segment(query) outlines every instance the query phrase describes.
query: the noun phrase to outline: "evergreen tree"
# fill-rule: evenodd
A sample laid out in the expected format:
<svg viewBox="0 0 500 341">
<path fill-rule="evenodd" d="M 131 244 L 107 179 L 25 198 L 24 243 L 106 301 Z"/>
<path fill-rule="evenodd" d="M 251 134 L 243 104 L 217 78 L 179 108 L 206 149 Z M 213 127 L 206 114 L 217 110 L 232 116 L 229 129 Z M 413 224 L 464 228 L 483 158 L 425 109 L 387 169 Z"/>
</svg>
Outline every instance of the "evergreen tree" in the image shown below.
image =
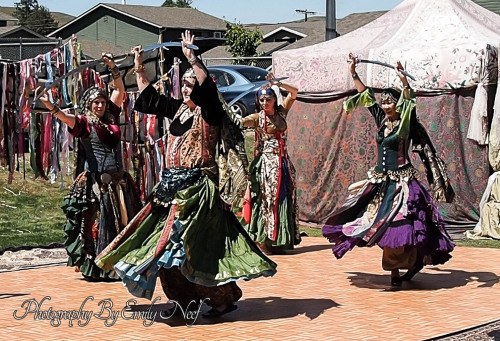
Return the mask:
<svg viewBox="0 0 500 341">
<path fill-rule="evenodd" d="M 32 12 L 28 18 L 27 27 L 40 34 L 45 36 L 58 28 L 58 23 L 52 16 L 50 12 L 47 8 L 43 6 L 39 6 L 37 10 Z"/>
<path fill-rule="evenodd" d="M 55 21 L 48 9 L 46 7 L 39 5 L 37 0 L 19 0 L 21 1 L 15 4 L 16 8 L 13 14 L 19 21 L 19 25 L 24 26 L 42 35 L 45 35 L 57 29 L 58 25 L 57 21 Z"/>
<path fill-rule="evenodd" d="M 188 8 L 192 8 L 191 5 L 193 0 L 165 0 L 161 7 L 171 7 Z"/>
<path fill-rule="evenodd" d="M 26 26 L 25 23 L 26 23 L 29 16 L 38 6 L 38 4 L 37 0 L 20 0 L 20 2 L 16 3 L 14 3 L 15 7 L 15 9 L 13 13 L 13 16 L 17 18 L 19 21 L 19 25 Z"/>
</svg>

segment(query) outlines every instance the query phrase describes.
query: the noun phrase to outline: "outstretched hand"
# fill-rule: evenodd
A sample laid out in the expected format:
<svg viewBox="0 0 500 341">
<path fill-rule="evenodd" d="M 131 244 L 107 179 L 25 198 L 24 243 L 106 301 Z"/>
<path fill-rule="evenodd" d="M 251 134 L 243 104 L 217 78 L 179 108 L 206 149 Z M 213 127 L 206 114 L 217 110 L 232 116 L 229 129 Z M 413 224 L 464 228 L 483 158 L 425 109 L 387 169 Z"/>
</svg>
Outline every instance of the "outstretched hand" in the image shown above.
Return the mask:
<svg viewBox="0 0 500 341">
<path fill-rule="evenodd" d="M 404 67 L 402 65 L 400 61 L 397 61 L 396 66 L 394 68 L 398 76 L 403 82 L 407 84 L 407 79 L 406 75 L 405 75 L 400 71 L 404 71 Z"/>
<path fill-rule="evenodd" d="M 271 72 L 269 72 L 266 76 L 266 80 L 269 81 L 270 85 L 278 85 L 278 86 L 282 84 L 280 82 L 275 80 L 275 77 L 273 73 Z"/>
<path fill-rule="evenodd" d="M 48 108 L 47 104 L 51 103 L 49 98 L 47 89 L 42 86 L 38 86 L 35 90 L 34 94 L 34 98 L 36 98 L 39 93 L 41 92 L 42 94 L 39 98 L 42 103 Z"/>
<path fill-rule="evenodd" d="M 131 51 L 134 55 L 134 63 L 136 67 L 140 65 L 142 65 L 143 51 L 141 44 L 136 46 L 134 46 Z"/>
<path fill-rule="evenodd" d="M 185 32 L 181 33 L 182 41 L 182 50 L 186 58 L 189 60 L 195 56 L 193 49 L 189 48 L 188 45 L 193 45 L 195 38 L 195 36 L 190 34 L 192 33 L 188 30 L 185 30 Z"/>
<path fill-rule="evenodd" d="M 114 68 L 115 64 L 113 59 L 113 55 L 109 53 L 102 53 L 101 59 L 110 69 Z"/>
<path fill-rule="evenodd" d="M 350 62 L 350 70 L 351 74 L 356 74 L 357 56 L 351 52 L 350 54 L 349 52 L 349 57 L 351 61 Z"/>
</svg>

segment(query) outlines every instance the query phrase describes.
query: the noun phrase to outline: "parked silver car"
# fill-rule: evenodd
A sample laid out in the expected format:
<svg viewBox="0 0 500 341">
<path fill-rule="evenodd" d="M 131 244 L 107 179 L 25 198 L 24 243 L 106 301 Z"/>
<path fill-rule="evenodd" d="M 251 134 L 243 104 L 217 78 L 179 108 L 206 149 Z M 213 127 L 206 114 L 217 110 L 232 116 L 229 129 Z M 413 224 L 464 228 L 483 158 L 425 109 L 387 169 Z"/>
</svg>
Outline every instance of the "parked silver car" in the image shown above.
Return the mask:
<svg viewBox="0 0 500 341">
<path fill-rule="evenodd" d="M 235 112 L 243 117 L 251 113 L 255 113 L 255 92 L 260 85 L 268 83 L 266 79 L 268 72 L 267 70 L 257 67 L 241 65 L 222 65 L 218 66 L 208 66 L 207 68 L 211 76 L 215 81 L 220 92 L 227 103 L 229 103 L 238 96 L 252 89 L 256 90 L 247 93 L 233 104 L 232 107 Z"/>
</svg>

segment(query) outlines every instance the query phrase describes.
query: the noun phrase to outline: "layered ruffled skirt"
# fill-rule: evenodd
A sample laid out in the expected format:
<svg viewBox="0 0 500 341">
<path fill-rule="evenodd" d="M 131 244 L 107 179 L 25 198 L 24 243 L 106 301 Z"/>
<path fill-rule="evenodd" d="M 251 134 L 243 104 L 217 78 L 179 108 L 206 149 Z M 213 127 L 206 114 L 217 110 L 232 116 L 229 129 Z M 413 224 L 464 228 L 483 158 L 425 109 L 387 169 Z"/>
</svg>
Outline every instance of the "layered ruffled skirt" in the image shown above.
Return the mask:
<svg viewBox="0 0 500 341">
<path fill-rule="evenodd" d="M 154 190 L 153 199 L 107 248 L 98 257 L 97 264 L 106 271 L 116 270 L 129 292 L 138 297 L 152 298 L 156 284 L 156 279 L 160 275 L 165 292 L 169 298 L 182 302 L 188 302 L 192 299 L 197 299 L 198 294 L 210 298 L 212 303 L 217 302 L 217 296 L 231 295 L 232 303 L 241 297 L 241 292 L 233 282 L 240 279 L 247 280 L 261 276 L 272 276 L 276 271 L 276 264 L 264 255 L 252 241 L 232 212 L 222 208 L 216 184 L 207 175 L 193 176 L 192 170 L 181 171 L 175 177 L 181 179 L 186 176 L 186 181 L 171 181 L 173 175 L 166 170 L 162 176 L 162 181 Z M 190 183 L 187 188 L 179 187 L 186 183 Z"/>
<path fill-rule="evenodd" d="M 402 179 L 399 181 L 389 180 L 378 183 L 373 183 L 367 180 L 351 185 L 350 194 L 345 204 L 334 213 L 326 223 L 322 230 L 324 236 L 335 245 L 332 250 L 336 258 L 340 258 L 356 246 L 370 246 L 377 245 L 383 248 L 397 249 L 402 248 L 410 249 L 416 247 L 418 259 L 425 265 L 433 265 L 442 264 L 451 258 L 450 254 L 453 249 L 454 245 L 444 227 L 443 221 L 431 196 L 417 179 L 412 178 L 407 181 Z"/>
<path fill-rule="evenodd" d="M 62 209 L 66 217 L 66 221 L 64 229 L 66 236 L 64 244 L 68 255 L 67 266 L 77 266 L 84 277 L 90 280 L 96 280 L 119 279 L 113 271 L 104 271 L 95 265 L 95 257 L 109 244 L 137 213 L 142 207 L 134 181 L 127 172 L 118 172 L 104 177 L 107 183 L 102 183 L 101 176 L 85 170 L 75 179 L 63 201 Z"/>
</svg>

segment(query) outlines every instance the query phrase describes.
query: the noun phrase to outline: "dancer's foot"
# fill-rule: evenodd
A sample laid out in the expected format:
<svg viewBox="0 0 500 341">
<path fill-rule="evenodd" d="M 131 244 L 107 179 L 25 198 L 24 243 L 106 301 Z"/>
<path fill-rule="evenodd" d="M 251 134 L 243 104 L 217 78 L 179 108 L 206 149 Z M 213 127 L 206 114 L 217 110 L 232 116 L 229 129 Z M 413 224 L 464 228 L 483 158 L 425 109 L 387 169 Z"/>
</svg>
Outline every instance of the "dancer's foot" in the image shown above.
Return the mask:
<svg viewBox="0 0 500 341">
<path fill-rule="evenodd" d="M 406 272 L 401 278 L 402 281 L 410 281 L 416 274 L 422 270 L 424 266 L 422 261 L 417 261 L 415 265 Z"/>
<path fill-rule="evenodd" d="M 399 274 L 399 269 L 396 269 L 391 271 L 391 285 L 394 286 L 401 286 L 402 282 L 402 281 Z"/>
</svg>

